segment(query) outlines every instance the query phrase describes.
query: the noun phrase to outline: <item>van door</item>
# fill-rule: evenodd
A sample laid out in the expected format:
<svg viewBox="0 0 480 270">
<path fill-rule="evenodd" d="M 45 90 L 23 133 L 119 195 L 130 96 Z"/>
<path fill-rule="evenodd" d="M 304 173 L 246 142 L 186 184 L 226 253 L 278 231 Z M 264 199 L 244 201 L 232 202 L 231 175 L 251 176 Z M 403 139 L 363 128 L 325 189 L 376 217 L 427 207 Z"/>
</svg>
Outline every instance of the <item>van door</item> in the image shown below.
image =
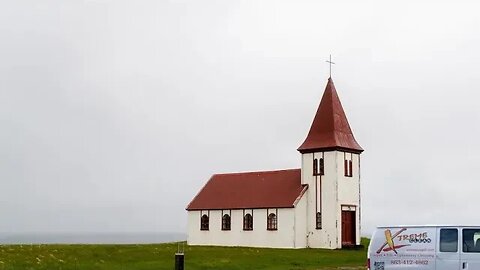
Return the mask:
<svg viewBox="0 0 480 270">
<path fill-rule="evenodd" d="M 461 269 L 466 269 L 475 270 L 480 269 L 480 228 L 462 228 L 462 242 L 461 265 Z"/>
<path fill-rule="evenodd" d="M 458 236 L 459 233 L 457 228 L 438 228 L 437 235 L 439 235 L 438 240 L 436 254 L 436 270 L 460 270 L 460 256 Z"/>
</svg>

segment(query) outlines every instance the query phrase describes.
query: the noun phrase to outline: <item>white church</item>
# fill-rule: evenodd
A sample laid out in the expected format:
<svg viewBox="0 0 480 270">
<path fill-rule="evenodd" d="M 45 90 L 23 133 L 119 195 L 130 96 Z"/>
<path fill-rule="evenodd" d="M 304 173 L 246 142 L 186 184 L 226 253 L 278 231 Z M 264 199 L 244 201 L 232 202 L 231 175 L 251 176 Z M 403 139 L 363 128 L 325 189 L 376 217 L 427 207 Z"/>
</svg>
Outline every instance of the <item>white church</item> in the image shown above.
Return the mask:
<svg viewBox="0 0 480 270">
<path fill-rule="evenodd" d="M 187 241 L 189 245 L 242 246 L 255 247 L 286 248 L 319 248 L 338 249 L 360 245 L 361 218 L 360 195 L 360 154 L 364 151 L 355 139 L 336 91 L 333 81 L 329 78 L 324 93 L 307 137 L 297 150 L 301 153 L 301 168 L 269 171 L 216 174 L 211 177 L 186 208 L 188 212 L 188 236 Z"/>
</svg>

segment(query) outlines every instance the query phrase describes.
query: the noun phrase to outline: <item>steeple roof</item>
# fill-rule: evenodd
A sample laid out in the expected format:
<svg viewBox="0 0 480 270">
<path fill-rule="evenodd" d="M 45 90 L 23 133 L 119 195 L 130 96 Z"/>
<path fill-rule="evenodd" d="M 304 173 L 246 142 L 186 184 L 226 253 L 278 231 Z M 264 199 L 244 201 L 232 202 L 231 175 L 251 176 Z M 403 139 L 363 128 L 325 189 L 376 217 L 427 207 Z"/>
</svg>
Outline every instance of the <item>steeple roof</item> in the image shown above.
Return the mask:
<svg viewBox="0 0 480 270">
<path fill-rule="evenodd" d="M 301 146 L 297 150 L 302 153 L 307 153 L 321 151 L 338 150 L 357 153 L 363 152 L 363 150 L 355 139 L 342 106 L 334 85 L 333 80 L 329 77 L 324 93 L 307 137 Z"/>
</svg>

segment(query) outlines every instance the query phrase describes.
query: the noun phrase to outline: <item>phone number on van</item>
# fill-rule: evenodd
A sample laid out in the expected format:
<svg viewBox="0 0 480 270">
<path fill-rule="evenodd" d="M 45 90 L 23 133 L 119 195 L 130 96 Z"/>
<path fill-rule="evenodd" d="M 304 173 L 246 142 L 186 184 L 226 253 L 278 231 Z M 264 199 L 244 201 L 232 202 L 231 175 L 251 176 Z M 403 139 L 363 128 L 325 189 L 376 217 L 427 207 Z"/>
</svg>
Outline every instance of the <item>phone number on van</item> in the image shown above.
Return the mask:
<svg viewBox="0 0 480 270">
<path fill-rule="evenodd" d="M 413 265 L 428 265 L 429 261 L 427 260 L 391 260 L 391 264 L 400 265 L 400 264 Z"/>
</svg>

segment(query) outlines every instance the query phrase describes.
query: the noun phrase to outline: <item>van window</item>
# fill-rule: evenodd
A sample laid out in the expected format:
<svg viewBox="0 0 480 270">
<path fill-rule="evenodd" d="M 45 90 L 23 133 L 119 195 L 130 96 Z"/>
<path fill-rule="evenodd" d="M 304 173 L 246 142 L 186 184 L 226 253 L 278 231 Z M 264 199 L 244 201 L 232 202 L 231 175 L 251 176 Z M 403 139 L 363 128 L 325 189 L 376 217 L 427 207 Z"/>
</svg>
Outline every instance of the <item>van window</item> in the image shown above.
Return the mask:
<svg viewBox="0 0 480 270">
<path fill-rule="evenodd" d="M 440 232 L 440 252 L 457 252 L 458 250 L 458 230 L 456 229 L 441 229 Z"/>
<path fill-rule="evenodd" d="M 463 229 L 462 232 L 463 240 L 462 238 L 463 244 L 463 252 L 470 253 L 480 253 L 480 229 Z"/>
</svg>

